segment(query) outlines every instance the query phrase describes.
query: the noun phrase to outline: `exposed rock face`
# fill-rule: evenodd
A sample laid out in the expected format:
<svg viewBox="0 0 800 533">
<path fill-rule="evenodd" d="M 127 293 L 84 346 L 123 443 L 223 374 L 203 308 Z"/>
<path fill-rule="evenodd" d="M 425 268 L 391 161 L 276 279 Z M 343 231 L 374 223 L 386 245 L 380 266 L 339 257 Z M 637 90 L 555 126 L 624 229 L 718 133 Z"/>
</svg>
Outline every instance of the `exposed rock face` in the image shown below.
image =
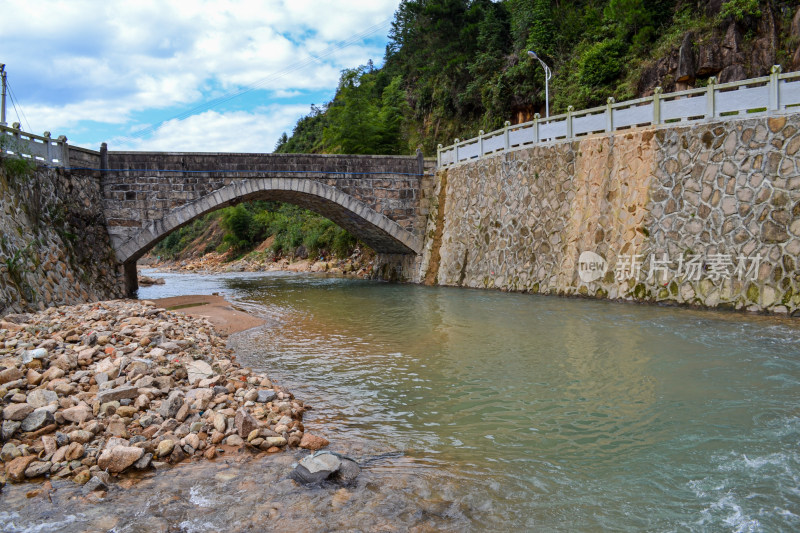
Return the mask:
<svg viewBox="0 0 800 533">
<path fill-rule="evenodd" d="M 693 49 L 695 37 L 694 33 L 690 32 L 685 35 L 678 53 L 678 61 L 675 78 L 676 82 L 682 82 L 690 84 L 695 83 L 696 67 L 695 54 Z"/>
<path fill-rule="evenodd" d="M 667 92 L 694 87 L 697 79 L 715 76 L 719 84 L 768 75 L 772 66 L 778 63 L 781 57 L 790 57 L 790 61 L 784 63 L 784 71 L 800 70 L 800 17 L 800 8 L 795 12 L 790 27 L 781 27 L 781 15 L 775 13 L 769 5 L 761 3 L 761 17 L 748 17 L 741 21 L 730 19 L 724 20 L 708 34 L 703 35 L 692 32 L 686 33 L 677 47 L 643 70 L 638 85 L 639 96 L 651 96 L 655 87 L 660 86 Z M 717 16 L 724 1 L 712 0 L 706 4 L 707 17 L 713 18 Z"/>
</svg>

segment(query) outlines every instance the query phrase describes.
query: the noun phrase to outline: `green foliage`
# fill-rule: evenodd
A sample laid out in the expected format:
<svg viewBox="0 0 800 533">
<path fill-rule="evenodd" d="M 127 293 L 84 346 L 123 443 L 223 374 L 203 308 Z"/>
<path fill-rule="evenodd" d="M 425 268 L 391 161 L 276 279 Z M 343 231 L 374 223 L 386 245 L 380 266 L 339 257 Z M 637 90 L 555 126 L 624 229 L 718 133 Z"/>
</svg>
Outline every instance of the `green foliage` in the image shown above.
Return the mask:
<svg viewBox="0 0 800 533">
<path fill-rule="evenodd" d="M 231 260 L 249 252 L 269 237 L 275 236 L 270 249 L 272 253 L 294 255 L 296 248 L 303 244 L 311 255 L 331 253 L 338 257 L 348 257 L 358 243 L 354 237 L 331 221 L 315 213 L 291 204 L 263 201 L 256 201 L 236 205 L 206 215 L 170 234 L 154 248 L 153 254 L 168 259 L 175 259 L 191 245 L 197 246 L 200 253 L 204 254 L 214 251 L 231 254 Z M 211 232 L 207 229 L 217 222 L 223 234 Z M 213 235 L 217 237 L 204 243 L 199 239 Z"/>
<path fill-rule="evenodd" d="M 301 118 L 295 126 L 292 135 L 284 141 L 283 135 L 279 140 L 274 153 L 326 153 L 323 144 L 322 135 L 326 122 L 325 109 L 316 106 L 312 104 L 309 114 Z"/>
<path fill-rule="evenodd" d="M 760 18 L 762 14 L 759 5 L 759 0 L 726 0 L 722 6 L 719 15 L 719 20 L 723 21 L 729 18 L 732 18 L 740 22 L 744 21 L 746 17 Z"/>
<path fill-rule="evenodd" d="M 343 70 L 336 96 L 327 109 L 327 122 L 323 132 L 323 142 L 333 153 L 366 154 L 397 154 L 400 150 L 400 124 L 406 105 L 404 92 L 399 88 L 399 79 L 382 89 L 378 78 L 370 66 L 363 66 L 358 68 Z"/>
<path fill-rule="evenodd" d="M 10 182 L 19 185 L 26 184 L 35 168 L 34 164 L 28 160 L 21 157 L 4 157 L 2 160 L 3 167 Z"/>
<path fill-rule="evenodd" d="M 581 55 L 579 62 L 579 78 L 582 84 L 589 88 L 596 88 L 607 84 L 617 78 L 621 73 L 623 66 L 622 54 L 624 53 L 624 44 L 616 39 L 607 39 L 588 46 Z"/>
<path fill-rule="evenodd" d="M 258 242 L 263 234 L 262 228 L 257 223 L 252 213 L 245 204 L 240 204 L 236 206 L 225 208 L 221 211 L 221 216 L 220 223 L 222 227 L 226 231 L 222 241 L 227 247 L 235 252 L 242 252 L 250 249 Z"/>
<path fill-rule="evenodd" d="M 257 223 L 264 228 L 266 234 L 275 237 L 270 250 L 276 254 L 293 255 L 299 246 L 304 246 L 310 257 L 329 252 L 340 258 L 349 256 L 357 244 L 357 240 L 350 234 L 336 225 L 332 221 L 312 212 L 290 204 L 280 204 L 268 209 L 261 211 L 254 217 Z"/>
<path fill-rule="evenodd" d="M 6 153 L 6 149 L 13 148 L 13 140 L 4 134 L 0 134 L 0 164 L 10 184 L 19 186 L 24 184 L 28 181 L 36 167 L 35 163 L 31 160 L 17 155 L 11 156 Z"/>
<path fill-rule="evenodd" d="M 213 222 L 219 219 L 220 214 L 217 212 L 205 215 L 171 233 L 164 239 L 156 245 L 152 252 L 156 255 L 168 259 L 175 258 L 191 244 L 202 235 Z M 208 243 L 206 246 L 206 252 L 214 249 L 220 243 Z"/>
<path fill-rule="evenodd" d="M 286 152 L 412 154 L 419 145 L 427 156 L 434 155 L 437 143 L 448 144 L 455 138 L 473 137 L 478 131 L 500 128 L 505 120 L 529 119 L 535 111 L 544 113 L 544 71 L 526 52 L 533 49 L 552 68 L 554 76 L 550 83 L 551 113 L 563 113 L 570 104 L 577 109 L 603 104 L 610 95 L 619 101 L 636 96 L 639 66 L 652 58 L 657 48 L 675 45 L 670 33 L 680 17 L 702 18 L 703 4 L 674 0 L 576 0 L 569 2 L 550 0 L 401 0 L 390 29 L 383 67 L 375 69 L 370 65 L 344 70 L 334 99 L 299 121 L 292 136 L 280 140 L 275 151 Z"/>
</svg>

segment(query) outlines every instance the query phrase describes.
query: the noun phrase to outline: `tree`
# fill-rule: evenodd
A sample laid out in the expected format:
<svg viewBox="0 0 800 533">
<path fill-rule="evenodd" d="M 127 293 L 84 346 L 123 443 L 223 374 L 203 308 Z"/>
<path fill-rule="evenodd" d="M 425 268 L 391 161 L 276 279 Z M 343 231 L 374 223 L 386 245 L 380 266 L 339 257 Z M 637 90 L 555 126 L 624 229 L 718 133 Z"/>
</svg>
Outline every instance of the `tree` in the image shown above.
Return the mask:
<svg viewBox="0 0 800 533">
<path fill-rule="evenodd" d="M 289 139 L 286 133 L 287 132 L 283 132 L 279 138 L 276 144 L 274 151 L 276 153 L 280 152 L 282 147 L 288 143 Z"/>
</svg>

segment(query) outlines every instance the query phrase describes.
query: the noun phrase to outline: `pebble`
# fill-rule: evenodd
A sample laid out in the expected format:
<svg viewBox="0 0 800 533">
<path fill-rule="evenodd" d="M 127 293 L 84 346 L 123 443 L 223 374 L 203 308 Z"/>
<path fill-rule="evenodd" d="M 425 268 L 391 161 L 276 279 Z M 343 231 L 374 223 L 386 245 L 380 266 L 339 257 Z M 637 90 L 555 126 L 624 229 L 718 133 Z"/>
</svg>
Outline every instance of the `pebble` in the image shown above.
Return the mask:
<svg viewBox="0 0 800 533">
<path fill-rule="evenodd" d="M 159 443 L 156 449 L 156 456 L 160 458 L 167 456 L 171 453 L 175 445 L 174 441 L 166 439 Z"/>
<path fill-rule="evenodd" d="M 97 465 L 103 470 L 107 470 L 114 473 L 118 473 L 123 471 L 138 461 L 145 452 L 142 448 L 127 446 L 115 446 L 115 447 L 105 449 L 97 460 Z"/>
</svg>

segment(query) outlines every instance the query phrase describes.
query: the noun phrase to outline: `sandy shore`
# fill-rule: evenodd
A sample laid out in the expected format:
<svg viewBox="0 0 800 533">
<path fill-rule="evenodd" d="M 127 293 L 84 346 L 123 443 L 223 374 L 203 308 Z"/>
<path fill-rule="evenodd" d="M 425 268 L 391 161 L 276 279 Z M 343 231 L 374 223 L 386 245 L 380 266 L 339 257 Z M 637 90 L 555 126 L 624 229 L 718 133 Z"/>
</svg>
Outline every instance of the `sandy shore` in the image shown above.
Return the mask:
<svg viewBox="0 0 800 533">
<path fill-rule="evenodd" d="M 195 317 L 203 317 L 209 320 L 217 331 L 224 335 L 228 335 L 262 325 L 264 321 L 251 315 L 233 308 L 232 304 L 219 295 L 187 295 L 150 300 L 158 306 L 177 313 Z"/>
</svg>

